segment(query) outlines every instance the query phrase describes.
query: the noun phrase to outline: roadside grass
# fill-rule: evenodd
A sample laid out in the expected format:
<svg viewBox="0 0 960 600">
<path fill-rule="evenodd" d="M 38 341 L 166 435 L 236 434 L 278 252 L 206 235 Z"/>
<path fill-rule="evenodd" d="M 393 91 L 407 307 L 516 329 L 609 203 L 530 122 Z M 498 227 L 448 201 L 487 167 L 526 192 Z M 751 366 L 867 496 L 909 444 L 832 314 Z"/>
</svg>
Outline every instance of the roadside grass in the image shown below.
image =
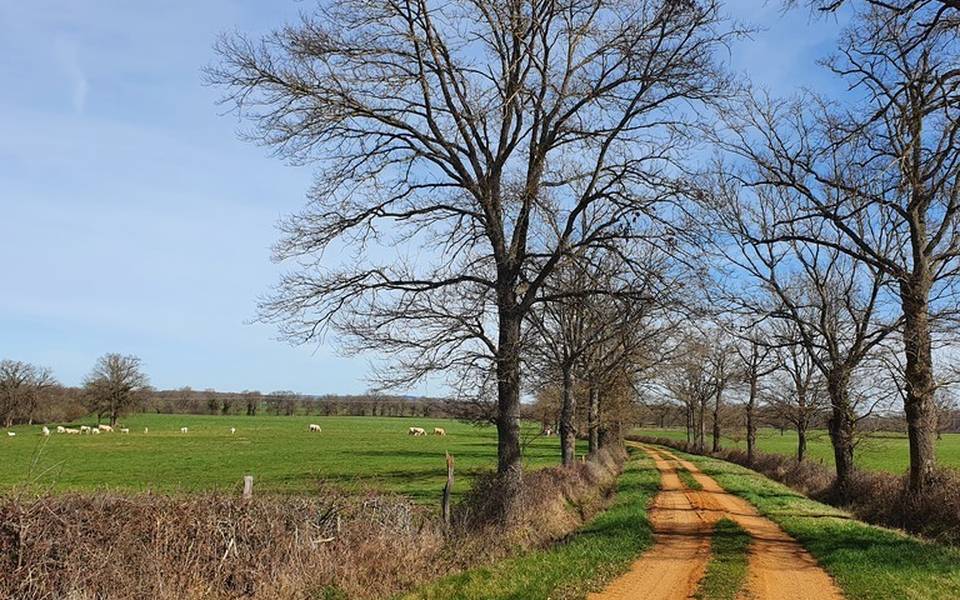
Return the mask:
<svg viewBox="0 0 960 600">
<path fill-rule="evenodd" d="M 62 435 L 40 436 L 40 426 L 12 428 L 17 437 L 0 436 L 0 492 L 27 484 L 38 491 L 116 491 L 197 492 L 202 491 L 239 492 L 243 475 L 254 475 L 254 493 L 307 494 L 318 492 L 319 482 L 348 491 L 374 490 L 406 494 L 421 503 L 438 504 L 446 473 L 444 452 L 449 451 L 456 459 L 455 498 L 469 488 L 476 473 L 496 466 L 496 431 L 451 420 L 420 418 L 285 416 L 221 416 L 136 414 L 120 420 L 132 433 L 107 433 L 95 436 Z M 525 467 L 533 469 L 559 463 L 559 438 L 538 436 L 539 426 L 531 423 L 523 427 Z M 409 437 L 409 426 L 446 428 L 447 436 Z M 322 426 L 322 433 L 310 433 L 307 429 L 310 422 Z M 184 425 L 190 429 L 186 435 L 178 432 Z M 95 425 L 91 418 L 77 424 Z"/>
<path fill-rule="evenodd" d="M 750 543 L 750 535 L 733 521 L 725 518 L 717 522 L 713 535 L 711 545 L 712 556 L 703 579 L 695 595 L 696 600 L 734 600 L 743 587 L 747 573 L 747 553 Z"/>
<path fill-rule="evenodd" d="M 689 489 L 697 491 L 701 491 L 703 488 L 702 484 L 696 480 L 688 470 L 678 465 L 676 469 L 677 474 L 682 483 Z"/>
<path fill-rule="evenodd" d="M 616 496 L 611 506 L 566 541 L 549 548 L 534 551 L 441 579 L 401 598 L 408 600 L 567 600 L 585 598 L 588 592 L 601 590 L 605 584 L 627 570 L 640 553 L 652 545 L 652 531 L 647 518 L 647 507 L 659 489 L 659 475 L 651 460 L 639 452 L 631 450 L 631 456 L 618 483 Z"/>
<path fill-rule="evenodd" d="M 748 500 L 764 515 L 773 520 L 805 547 L 835 579 L 849 600 L 885 600 L 893 598 L 911 600 L 954 600 L 960 597 L 960 550 L 925 541 L 896 531 L 869 525 L 853 519 L 843 511 L 811 500 L 746 468 L 719 460 L 670 450 L 693 463 L 727 490 Z"/>
<path fill-rule="evenodd" d="M 905 434 L 894 432 L 878 432 L 864 438 L 858 443 L 855 458 L 857 465 L 866 470 L 890 472 L 899 475 L 907 471 L 909 464 L 909 452 L 908 441 Z M 782 435 L 777 429 L 765 428 L 758 431 L 758 451 L 791 456 L 796 455 L 797 437 L 794 431 L 786 430 Z M 815 430 L 808 433 L 808 458 L 832 467 L 834 463 L 833 453 L 828 433 L 824 430 Z M 945 433 L 942 440 L 935 441 L 939 465 L 960 468 L 960 434 Z M 669 428 L 637 428 L 632 434 L 681 440 L 687 439 L 685 429 Z M 723 436 L 723 447 L 747 448 L 743 435 L 734 438 Z"/>
</svg>

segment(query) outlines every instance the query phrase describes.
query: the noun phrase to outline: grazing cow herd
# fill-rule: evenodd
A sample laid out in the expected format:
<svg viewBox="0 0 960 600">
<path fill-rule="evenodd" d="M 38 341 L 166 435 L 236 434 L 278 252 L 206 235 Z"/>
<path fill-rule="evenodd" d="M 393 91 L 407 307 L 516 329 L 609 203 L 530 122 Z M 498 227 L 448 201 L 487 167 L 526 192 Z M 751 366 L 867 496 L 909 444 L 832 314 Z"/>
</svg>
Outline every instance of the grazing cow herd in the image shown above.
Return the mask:
<svg viewBox="0 0 960 600">
<path fill-rule="evenodd" d="M 81 434 L 98 435 L 103 432 L 110 433 L 117 431 L 121 434 L 129 434 L 130 430 L 128 427 L 103 425 L 91 426 L 82 425 L 77 428 L 72 428 L 61 426 L 56 426 L 55 431 L 59 434 L 70 434 L 77 435 Z M 408 434 L 415 437 L 427 436 L 427 429 L 420 427 L 411 426 L 408 430 Z M 311 423 L 308 427 L 308 431 L 314 433 L 320 433 L 322 430 L 319 424 Z M 434 427 L 432 434 L 436 436 L 446 436 L 446 429 L 439 427 Z M 47 426 L 43 426 L 41 430 L 41 435 L 46 436 L 50 436 L 51 431 Z M 189 428 L 184 426 L 179 428 L 180 434 L 185 434 L 189 433 Z M 234 435 L 237 431 L 236 427 L 229 427 L 230 435 Z M 15 437 L 16 433 L 11 431 L 7 431 L 7 437 Z M 145 434 L 149 433 L 149 428 L 145 427 L 144 432 Z"/>
<path fill-rule="evenodd" d="M 416 437 L 426 436 L 427 434 L 426 429 L 419 427 L 409 427 L 408 432 L 409 435 Z M 444 428 L 436 427 L 433 430 L 433 435 L 441 436 L 445 436 L 446 432 Z"/>
</svg>

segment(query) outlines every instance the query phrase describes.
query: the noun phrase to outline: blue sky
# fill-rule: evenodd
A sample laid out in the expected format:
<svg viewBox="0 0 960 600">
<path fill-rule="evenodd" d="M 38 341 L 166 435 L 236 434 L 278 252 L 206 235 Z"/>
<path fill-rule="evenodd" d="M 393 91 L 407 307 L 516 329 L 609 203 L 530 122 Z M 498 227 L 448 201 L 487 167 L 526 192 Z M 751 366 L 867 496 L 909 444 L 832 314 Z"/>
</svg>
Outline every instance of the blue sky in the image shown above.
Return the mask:
<svg viewBox="0 0 960 600">
<path fill-rule="evenodd" d="M 218 33 L 235 30 L 253 34 L 277 27 L 311 6 L 310 2 L 202 0 L 154 3 L 105 0 L 0 0 L 0 271 L 0 356 L 51 366 L 63 384 L 78 384 L 100 354 L 111 351 L 140 355 L 155 386 L 261 390 L 290 389 L 307 393 L 354 393 L 366 390 L 367 359 L 339 357 L 332 337 L 318 347 L 291 347 L 275 340 L 271 327 L 251 323 L 257 299 L 276 281 L 281 268 L 268 260 L 278 218 L 301 207 L 311 177 L 308 169 L 290 167 L 235 135 L 241 124 L 215 106 L 217 90 L 202 86 L 200 69 L 213 60 L 211 47 Z M 783 14 L 776 2 L 740 0 L 727 2 L 729 14 L 766 29 L 733 49 L 732 66 L 777 94 L 789 94 L 803 86 L 818 88 L 834 84 L 814 61 L 830 51 L 839 27 L 834 21 L 812 21 L 803 10 Z M 435 386 L 412 391 L 437 394 L 444 391 Z"/>
</svg>

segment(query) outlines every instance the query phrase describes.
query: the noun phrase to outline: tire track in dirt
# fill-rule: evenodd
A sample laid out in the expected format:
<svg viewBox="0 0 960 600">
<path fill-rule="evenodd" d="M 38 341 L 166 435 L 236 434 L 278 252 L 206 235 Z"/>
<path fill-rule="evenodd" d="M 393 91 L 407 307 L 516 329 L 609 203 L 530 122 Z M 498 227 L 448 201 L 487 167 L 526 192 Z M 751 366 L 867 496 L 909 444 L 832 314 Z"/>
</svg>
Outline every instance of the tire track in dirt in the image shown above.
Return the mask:
<svg viewBox="0 0 960 600">
<path fill-rule="evenodd" d="M 700 491 L 693 492 L 693 503 L 698 509 L 712 513 L 712 522 L 726 516 L 738 523 L 751 537 L 751 543 L 748 553 L 748 572 L 745 590 L 737 597 L 742 600 L 842 600 L 842 594 L 831 577 L 800 544 L 769 519 L 760 515 L 751 503 L 726 491 L 714 480 L 700 471 L 694 464 L 680 458 L 671 452 L 657 448 L 658 452 L 685 468 L 704 488 Z"/>
<path fill-rule="evenodd" d="M 761 516 L 750 503 L 726 491 L 694 465 L 663 449 L 640 446 L 651 458 L 661 475 L 661 489 L 650 507 L 649 516 L 654 532 L 654 546 L 635 561 L 628 572 L 617 579 L 602 592 L 589 595 L 587 600 L 687 600 L 695 594 L 710 557 L 711 536 L 716 522 L 723 517 L 735 520 L 751 537 L 746 585 L 738 600 L 842 600 L 843 596 L 831 578 L 802 547 L 773 522 Z M 704 489 L 698 491 L 687 488 L 677 476 L 676 464 L 688 470 Z"/>
<path fill-rule="evenodd" d="M 690 492 L 678 477 L 674 466 L 654 452 L 648 451 L 660 473 L 661 489 L 650 506 L 649 517 L 654 533 L 654 546 L 633 563 L 629 571 L 617 579 L 602 592 L 589 595 L 587 600 L 687 600 L 696 589 L 705 572 L 710 556 L 710 543 L 714 524 L 703 511 L 698 511 L 689 497 Z"/>
</svg>

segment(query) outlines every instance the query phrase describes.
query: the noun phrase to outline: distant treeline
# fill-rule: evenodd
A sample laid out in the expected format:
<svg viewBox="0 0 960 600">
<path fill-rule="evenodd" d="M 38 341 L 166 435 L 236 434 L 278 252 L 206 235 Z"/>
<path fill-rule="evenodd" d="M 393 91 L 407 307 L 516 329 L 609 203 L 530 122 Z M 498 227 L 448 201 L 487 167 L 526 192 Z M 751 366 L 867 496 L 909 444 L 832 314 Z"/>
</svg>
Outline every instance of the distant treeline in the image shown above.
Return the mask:
<svg viewBox="0 0 960 600">
<path fill-rule="evenodd" d="M 223 392 L 210 389 L 204 390 L 182 388 L 174 390 L 153 390 L 144 393 L 141 409 L 146 412 L 200 414 L 243 415 L 287 415 L 418 417 L 449 417 L 454 415 L 450 399 L 397 395 L 364 394 L 358 395 L 312 395 L 300 394 L 290 391 L 277 391 L 265 393 L 259 391 Z"/>
<path fill-rule="evenodd" d="M 637 409 L 636 416 L 639 427 L 674 428 L 685 428 L 688 422 L 688 416 L 685 407 L 671 402 L 647 403 Z M 893 432 L 906 432 L 906 420 L 902 413 L 895 412 L 877 413 L 862 417 L 859 427 L 863 435 L 878 431 Z M 776 406 L 759 406 L 756 410 L 756 418 L 761 426 L 777 429 L 783 432 L 795 429 L 791 416 Z M 735 438 L 744 433 L 745 410 L 742 404 L 730 404 L 721 411 L 719 417 L 727 436 Z M 960 409 L 947 409 L 938 415 L 937 426 L 938 433 L 960 433 Z M 809 429 L 827 429 L 829 414 L 822 410 L 812 415 Z M 713 415 L 707 414 L 706 428 L 711 429 Z"/>
</svg>

